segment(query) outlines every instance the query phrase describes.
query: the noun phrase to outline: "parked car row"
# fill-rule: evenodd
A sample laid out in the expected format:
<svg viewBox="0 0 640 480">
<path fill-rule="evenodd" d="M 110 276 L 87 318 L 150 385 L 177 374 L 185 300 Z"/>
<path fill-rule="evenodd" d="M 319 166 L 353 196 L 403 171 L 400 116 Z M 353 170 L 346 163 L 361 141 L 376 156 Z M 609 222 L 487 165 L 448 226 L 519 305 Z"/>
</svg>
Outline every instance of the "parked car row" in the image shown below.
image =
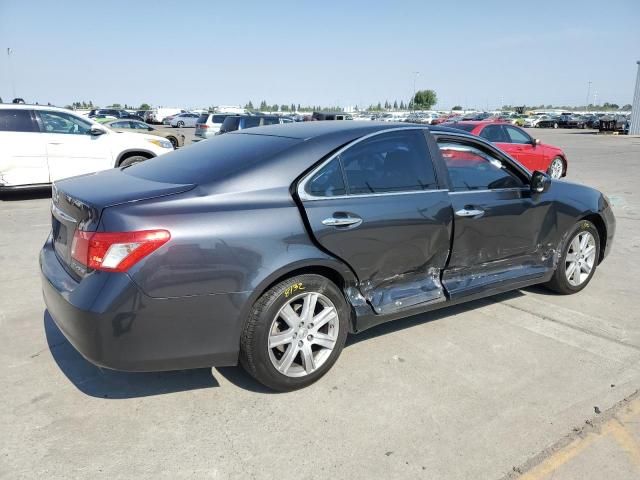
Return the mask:
<svg viewBox="0 0 640 480">
<path fill-rule="evenodd" d="M 117 132 L 94 120 L 64 109 L 49 106 L 2 104 L 0 110 L 0 190 L 49 185 L 56 180 L 117 167 L 125 167 L 161 155 L 174 149 L 172 142 L 148 131 L 138 134 Z M 132 123 L 136 120 L 125 120 Z"/>
</svg>

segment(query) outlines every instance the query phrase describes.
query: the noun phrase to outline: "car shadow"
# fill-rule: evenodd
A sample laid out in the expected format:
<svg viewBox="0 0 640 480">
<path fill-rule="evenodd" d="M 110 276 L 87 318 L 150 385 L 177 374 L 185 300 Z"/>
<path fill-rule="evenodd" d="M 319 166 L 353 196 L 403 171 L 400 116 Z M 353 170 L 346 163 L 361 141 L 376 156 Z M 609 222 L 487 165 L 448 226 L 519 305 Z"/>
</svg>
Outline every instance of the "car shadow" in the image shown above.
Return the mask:
<svg viewBox="0 0 640 480">
<path fill-rule="evenodd" d="M 220 386 L 209 368 L 161 372 L 121 372 L 97 367 L 83 358 L 64 336 L 51 317 L 48 311 L 44 312 L 44 328 L 47 342 L 52 356 L 60 369 L 74 386 L 83 393 L 89 396 L 107 399 L 122 399 L 152 396 L 184 391 L 215 387 Z"/>
<path fill-rule="evenodd" d="M 6 191 L 0 193 L 0 201 L 18 201 L 51 198 L 51 187 L 41 187 L 39 188 L 30 189 L 24 190 Z"/>
<path fill-rule="evenodd" d="M 520 297 L 524 295 L 520 290 L 515 290 L 493 296 L 461 304 L 450 306 L 445 306 L 437 310 L 400 319 L 381 324 L 371 328 L 356 335 L 351 335 L 347 338 L 346 347 L 384 335 L 441 319 L 453 315 L 472 311 L 494 303 L 499 303 L 502 301 Z"/>
</svg>

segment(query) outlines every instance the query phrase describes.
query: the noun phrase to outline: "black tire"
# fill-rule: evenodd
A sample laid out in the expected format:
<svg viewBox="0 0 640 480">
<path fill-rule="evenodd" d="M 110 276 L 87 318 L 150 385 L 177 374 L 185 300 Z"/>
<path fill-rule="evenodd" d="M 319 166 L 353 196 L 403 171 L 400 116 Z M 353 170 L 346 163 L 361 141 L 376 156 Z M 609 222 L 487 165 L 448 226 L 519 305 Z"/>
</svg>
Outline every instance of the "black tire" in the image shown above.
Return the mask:
<svg viewBox="0 0 640 480">
<path fill-rule="evenodd" d="M 119 167 L 127 167 L 140 162 L 147 160 L 147 158 L 143 156 L 138 155 L 136 156 L 132 156 L 128 157 L 121 161 L 119 165 Z"/>
<path fill-rule="evenodd" d="M 180 128 L 184 127 L 184 122 L 182 121 L 178 121 L 177 123 L 177 127 Z"/>
<path fill-rule="evenodd" d="M 178 146 L 178 141 L 175 137 L 171 136 L 166 137 L 171 143 L 174 149 L 177 149 L 179 145 Z"/>
<path fill-rule="evenodd" d="M 241 336 L 240 353 L 240 362 L 244 369 L 259 382 L 274 390 L 283 392 L 290 391 L 305 387 L 313 383 L 323 376 L 333 365 L 342 351 L 348 332 L 349 326 L 350 310 L 340 289 L 332 282 L 323 276 L 312 274 L 304 274 L 287 279 L 279 283 L 267 291 L 255 302 L 247 319 Z M 290 377 L 278 371 L 271 361 L 268 345 L 269 331 L 276 316 L 281 308 L 293 298 L 290 292 L 295 288 L 304 289 L 304 292 L 319 293 L 328 298 L 335 306 L 338 316 L 338 333 L 337 340 L 333 349 L 322 365 L 313 372 L 300 377 Z"/>
<path fill-rule="evenodd" d="M 576 293 L 585 288 L 591 280 L 597 268 L 598 260 L 600 257 L 600 240 L 598 231 L 594 224 L 587 220 L 581 220 L 571 229 L 565 240 L 557 267 L 552 278 L 545 286 L 550 289 L 558 293 L 566 295 Z M 569 283 L 566 273 L 566 259 L 571 243 L 575 237 L 584 232 L 588 232 L 592 234 L 595 240 L 595 261 L 589 275 L 580 285 L 576 286 Z"/>
</svg>

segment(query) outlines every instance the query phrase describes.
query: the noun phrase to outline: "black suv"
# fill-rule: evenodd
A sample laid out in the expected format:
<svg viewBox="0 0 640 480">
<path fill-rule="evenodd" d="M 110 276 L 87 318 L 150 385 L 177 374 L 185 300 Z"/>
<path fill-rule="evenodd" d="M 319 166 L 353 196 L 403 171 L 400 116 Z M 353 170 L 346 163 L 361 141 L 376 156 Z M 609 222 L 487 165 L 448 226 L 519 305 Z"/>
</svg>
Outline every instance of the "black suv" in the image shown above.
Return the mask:
<svg viewBox="0 0 640 480">
<path fill-rule="evenodd" d="M 239 115 L 235 116 L 228 116 L 223 122 L 218 133 L 221 134 L 233 131 L 266 125 L 285 123 L 279 116 L 271 115 Z"/>
</svg>

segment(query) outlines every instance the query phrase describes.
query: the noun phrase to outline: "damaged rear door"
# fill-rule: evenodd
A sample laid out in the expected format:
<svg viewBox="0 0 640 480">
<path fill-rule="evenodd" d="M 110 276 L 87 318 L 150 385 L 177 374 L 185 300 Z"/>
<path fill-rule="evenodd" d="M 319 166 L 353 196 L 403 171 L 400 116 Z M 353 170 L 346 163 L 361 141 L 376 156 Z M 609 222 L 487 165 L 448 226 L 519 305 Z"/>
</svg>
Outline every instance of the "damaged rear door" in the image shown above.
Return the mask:
<svg viewBox="0 0 640 480">
<path fill-rule="evenodd" d="M 314 237 L 322 247 L 351 266 L 359 279 L 358 294 L 363 296 L 377 314 L 388 314 L 420 304 L 444 301 L 445 297 L 439 276 L 446 263 L 449 250 L 452 219 L 452 209 L 447 191 L 441 188 L 436 177 L 427 145 L 424 130 L 415 128 L 402 128 L 370 135 L 362 138 L 341 150 L 304 178 L 297 190 Z"/>
</svg>

